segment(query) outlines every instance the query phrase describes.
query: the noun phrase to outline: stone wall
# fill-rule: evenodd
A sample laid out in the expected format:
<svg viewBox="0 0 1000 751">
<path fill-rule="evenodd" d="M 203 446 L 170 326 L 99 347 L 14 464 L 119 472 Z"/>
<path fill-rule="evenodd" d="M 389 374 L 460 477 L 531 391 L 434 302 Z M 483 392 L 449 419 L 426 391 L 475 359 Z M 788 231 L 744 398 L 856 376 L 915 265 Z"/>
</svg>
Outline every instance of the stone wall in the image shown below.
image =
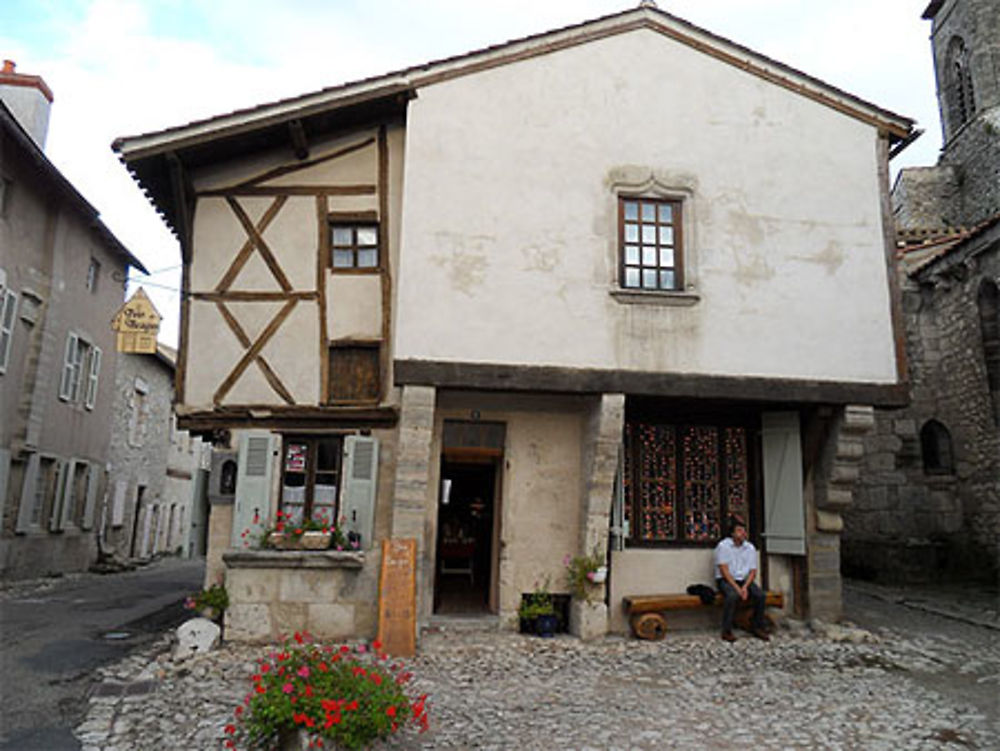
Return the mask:
<svg viewBox="0 0 1000 751">
<path fill-rule="evenodd" d="M 984 278 L 1000 279 L 1000 232 L 994 227 L 993 238 L 982 237 L 905 283 L 904 308 L 911 387 L 911 404 L 907 409 L 877 412 L 875 430 L 866 440 L 860 485 L 854 507 L 845 515 L 844 552 L 845 573 L 884 580 L 919 580 L 974 576 L 990 578 L 997 572 L 1000 537 L 1000 432 L 994 419 L 987 381 L 977 302 L 978 287 Z M 955 461 L 953 473 L 926 474 L 919 435 L 923 426 L 933 418 L 950 431 Z"/>
<path fill-rule="evenodd" d="M 377 585 L 378 565 L 365 564 L 365 552 L 234 551 L 225 554 L 226 584 L 231 604 L 225 615 L 226 638 L 242 642 L 272 642 L 295 631 L 307 631 L 318 639 L 370 638 L 375 635 L 377 624 L 377 603 L 371 595 Z"/>
<path fill-rule="evenodd" d="M 119 354 L 114 387 L 114 404 L 107 503 L 104 536 L 104 550 L 127 558 L 134 550 L 135 555 L 142 555 L 143 518 L 136 524 L 138 486 L 144 486 L 141 514 L 165 498 L 167 462 L 171 436 L 171 421 L 173 390 L 173 369 L 151 354 Z M 133 411 L 141 406 L 136 400 L 137 378 L 140 387 L 147 389 L 144 401 L 145 414 L 141 419 L 142 429 L 130 432 Z M 114 501 L 124 484 L 124 514 L 119 524 L 113 516 Z M 151 527 L 149 534 L 150 548 L 156 531 Z M 137 536 L 136 545 L 132 544 L 133 529 Z"/>
</svg>

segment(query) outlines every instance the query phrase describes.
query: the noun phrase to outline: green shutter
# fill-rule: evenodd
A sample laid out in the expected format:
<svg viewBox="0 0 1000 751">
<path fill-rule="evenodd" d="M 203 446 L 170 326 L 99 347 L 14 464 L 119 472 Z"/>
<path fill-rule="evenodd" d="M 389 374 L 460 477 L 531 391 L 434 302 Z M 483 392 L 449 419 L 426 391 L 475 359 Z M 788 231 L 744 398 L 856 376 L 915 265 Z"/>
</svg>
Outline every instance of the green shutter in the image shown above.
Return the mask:
<svg viewBox="0 0 1000 751">
<path fill-rule="evenodd" d="M 360 535 L 362 549 L 371 548 L 373 540 L 374 519 L 379 461 L 379 444 L 376 438 L 365 436 L 347 436 L 344 440 L 344 466 L 341 494 L 340 514 L 344 522 L 343 527 L 346 532 L 354 532 Z"/>
<path fill-rule="evenodd" d="M 799 416 L 797 412 L 764 412 L 762 416 L 765 518 L 764 534 L 767 553 L 805 555 L 805 514 L 804 510 L 802 464 L 799 425 Z"/>
</svg>

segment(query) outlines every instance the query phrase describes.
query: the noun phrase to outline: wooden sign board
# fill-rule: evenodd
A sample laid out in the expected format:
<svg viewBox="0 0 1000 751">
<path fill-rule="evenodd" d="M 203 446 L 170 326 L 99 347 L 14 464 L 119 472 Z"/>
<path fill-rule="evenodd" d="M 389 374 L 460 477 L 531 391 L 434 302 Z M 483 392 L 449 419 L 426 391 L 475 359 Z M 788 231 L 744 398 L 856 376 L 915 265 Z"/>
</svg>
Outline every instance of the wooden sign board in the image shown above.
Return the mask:
<svg viewBox="0 0 1000 751">
<path fill-rule="evenodd" d="M 382 562 L 380 575 L 378 640 L 382 643 L 382 650 L 391 655 L 405 657 L 414 655 L 416 651 L 416 539 L 382 540 Z"/>
<path fill-rule="evenodd" d="M 117 332 L 117 350 L 121 352 L 140 353 L 157 353 L 157 335 L 162 317 L 155 308 L 141 286 L 126 303 L 121 307 L 112 320 L 112 329 Z"/>
</svg>

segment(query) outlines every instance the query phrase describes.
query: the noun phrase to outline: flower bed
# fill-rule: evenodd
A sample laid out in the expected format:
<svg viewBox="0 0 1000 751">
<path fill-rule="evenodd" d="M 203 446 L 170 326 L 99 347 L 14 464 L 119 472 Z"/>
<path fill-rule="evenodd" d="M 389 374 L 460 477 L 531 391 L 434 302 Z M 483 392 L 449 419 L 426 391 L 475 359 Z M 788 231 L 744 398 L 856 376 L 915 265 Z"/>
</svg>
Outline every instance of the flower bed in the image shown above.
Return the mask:
<svg viewBox="0 0 1000 751">
<path fill-rule="evenodd" d="M 387 737 L 408 727 L 425 731 L 429 723 L 425 695 L 411 696 L 407 689 L 412 676 L 402 663 L 382 653 L 378 642 L 351 647 L 313 644 L 308 635 L 295 632 L 294 637 L 259 660 L 244 701 L 234 710 L 234 721 L 226 726 L 226 747 L 263 750 L 279 748 L 289 735 L 305 734 L 310 748 L 362 749 L 377 739 Z"/>
</svg>

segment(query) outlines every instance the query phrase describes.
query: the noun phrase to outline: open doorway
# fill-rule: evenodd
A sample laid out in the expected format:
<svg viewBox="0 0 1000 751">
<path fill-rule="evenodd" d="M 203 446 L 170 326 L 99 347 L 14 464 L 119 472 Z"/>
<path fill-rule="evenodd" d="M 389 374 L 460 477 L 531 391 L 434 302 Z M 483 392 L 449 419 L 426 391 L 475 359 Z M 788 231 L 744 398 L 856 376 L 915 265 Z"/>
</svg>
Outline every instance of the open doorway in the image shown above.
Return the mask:
<svg viewBox="0 0 1000 751">
<path fill-rule="evenodd" d="M 434 613 L 445 615 L 467 615 L 484 614 L 495 611 L 492 601 L 495 556 L 497 463 L 489 459 L 451 461 L 447 455 L 441 459 L 441 485 L 438 512 Z"/>
</svg>

